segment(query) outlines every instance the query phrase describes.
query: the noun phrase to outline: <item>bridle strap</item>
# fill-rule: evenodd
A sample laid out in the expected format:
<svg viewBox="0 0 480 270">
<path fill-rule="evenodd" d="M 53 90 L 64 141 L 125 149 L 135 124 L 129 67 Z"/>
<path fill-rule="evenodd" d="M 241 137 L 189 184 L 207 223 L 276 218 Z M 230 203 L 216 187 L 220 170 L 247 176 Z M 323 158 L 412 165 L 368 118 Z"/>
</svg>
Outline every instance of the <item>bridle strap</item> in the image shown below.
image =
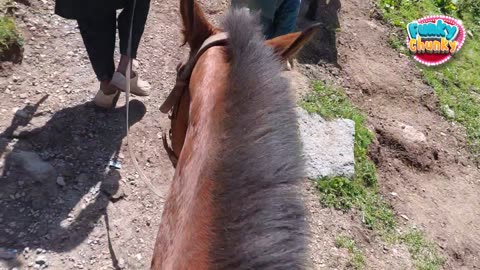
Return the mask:
<svg viewBox="0 0 480 270">
<path fill-rule="evenodd" d="M 185 90 L 188 89 L 189 79 L 190 81 L 191 74 L 198 60 L 203 54 L 206 51 L 210 48 L 217 46 L 223 46 L 227 45 L 228 37 L 228 33 L 222 32 L 209 37 L 206 39 L 200 48 L 195 55 L 195 57 L 190 60 L 185 64 L 181 64 L 177 69 L 177 76 L 176 83 L 173 89 L 170 93 L 167 98 L 161 106 L 160 111 L 164 113 L 168 113 L 179 101 Z"/>
</svg>

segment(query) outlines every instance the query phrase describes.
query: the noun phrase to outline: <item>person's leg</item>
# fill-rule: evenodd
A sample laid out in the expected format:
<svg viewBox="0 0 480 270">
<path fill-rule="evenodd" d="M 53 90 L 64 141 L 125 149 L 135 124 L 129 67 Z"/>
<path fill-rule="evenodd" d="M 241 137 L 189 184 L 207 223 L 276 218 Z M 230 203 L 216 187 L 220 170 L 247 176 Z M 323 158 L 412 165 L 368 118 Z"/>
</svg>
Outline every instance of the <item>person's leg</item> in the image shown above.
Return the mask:
<svg viewBox="0 0 480 270">
<path fill-rule="evenodd" d="M 277 37 L 283 35 L 294 32 L 296 29 L 297 16 L 298 16 L 300 8 L 300 0 L 283 0 L 283 1 L 277 10 L 274 20 L 274 36 L 272 37 Z"/>
<path fill-rule="evenodd" d="M 100 16 L 95 16 L 83 18 L 77 20 L 79 29 L 92 66 L 97 78 L 100 82 L 100 88 L 106 95 L 115 93 L 115 90 L 110 89 L 108 86 L 115 70 L 114 57 L 116 30 L 116 15 L 113 10 L 111 13 Z"/>
<path fill-rule="evenodd" d="M 128 64 L 130 60 L 128 49 L 128 45 L 130 30 L 131 19 L 134 9 L 134 17 L 132 33 L 132 37 L 131 58 L 136 59 L 137 55 L 137 51 L 143 34 L 150 7 L 150 0 L 137 0 L 135 8 L 133 6 L 133 0 L 126 1 L 126 7 L 122 11 L 118 19 L 118 25 L 120 41 L 120 48 L 121 56 L 117 71 L 125 75 Z"/>
<path fill-rule="evenodd" d="M 150 6 L 150 0 L 136 0 L 136 7 L 133 7 L 134 1 L 132 0 L 126 0 L 122 11 L 118 18 L 118 25 L 120 41 L 120 61 L 118 65 L 117 70 L 114 74 L 111 82 L 110 87 L 126 92 L 127 68 L 132 59 L 136 58 L 140 41 L 143 34 Z M 130 93 L 139 96 L 148 96 L 151 87 L 149 83 L 139 79 L 137 74 L 131 69 L 131 73 L 127 75 L 131 78 L 130 83 Z M 132 16 L 133 14 L 133 23 L 131 41 L 131 52 L 128 51 Z"/>
</svg>

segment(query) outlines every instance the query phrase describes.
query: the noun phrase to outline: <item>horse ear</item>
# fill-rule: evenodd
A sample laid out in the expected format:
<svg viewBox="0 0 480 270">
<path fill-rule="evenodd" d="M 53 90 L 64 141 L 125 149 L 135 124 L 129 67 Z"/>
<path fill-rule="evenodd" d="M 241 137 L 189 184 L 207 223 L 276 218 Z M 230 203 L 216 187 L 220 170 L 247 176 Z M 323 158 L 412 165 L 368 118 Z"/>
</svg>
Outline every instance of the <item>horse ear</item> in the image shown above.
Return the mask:
<svg viewBox="0 0 480 270">
<path fill-rule="evenodd" d="M 297 32 L 284 35 L 271 39 L 266 41 L 266 45 L 267 45 L 273 48 L 276 54 L 280 56 L 282 60 L 286 60 L 292 57 L 312 38 L 315 33 L 319 30 L 320 24 L 314 24 L 301 32 Z"/>
<path fill-rule="evenodd" d="M 182 45 L 188 43 L 192 51 L 198 50 L 206 39 L 214 33 L 215 29 L 208 21 L 199 5 L 196 0 L 180 0 L 180 12 L 182 17 L 184 28 L 183 30 L 184 42 Z"/>
</svg>

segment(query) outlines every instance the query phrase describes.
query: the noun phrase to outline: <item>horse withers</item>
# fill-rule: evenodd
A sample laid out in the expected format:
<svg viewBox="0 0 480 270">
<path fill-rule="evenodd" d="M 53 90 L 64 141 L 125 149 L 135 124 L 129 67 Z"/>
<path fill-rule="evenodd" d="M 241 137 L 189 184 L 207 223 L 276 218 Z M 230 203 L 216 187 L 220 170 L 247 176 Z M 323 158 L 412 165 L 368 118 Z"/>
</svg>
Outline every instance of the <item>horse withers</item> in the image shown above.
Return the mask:
<svg viewBox="0 0 480 270">
<path fill-rule="evenodd" d="M 190 70 L 186 76 L 182 73 L 177 80 L 176 90 L 185 89 L 172 96 L 167 107 L 173 107 L 171 138 L 173 161 L 176 168 L 174 178 L 165 204 L 154 250 L 151 268 L 168 270 L 187 269 L 304 269 L 307 265 L 307 228 L 304 208 L 297 185 L 303 178 L 303 163 L 295 109 L 296 104 L 288 82 L 281 74 L 284 61 L 293 56 L 310 38 L 314 32 L 313 28 L 264 41 L 258 18 L 245 9 L 231 10 L 224 21 L 222 29 L 215 27 L 208 22 L 196 0 L 180 0 L 180 10 L 184 25 L 183 36 L 191 48 L 190 59 L 179 71 Z M 219 42 L 214 45 L 208 40 L 222 33 L 229 34 L 225 43 Z"/>
</svg>

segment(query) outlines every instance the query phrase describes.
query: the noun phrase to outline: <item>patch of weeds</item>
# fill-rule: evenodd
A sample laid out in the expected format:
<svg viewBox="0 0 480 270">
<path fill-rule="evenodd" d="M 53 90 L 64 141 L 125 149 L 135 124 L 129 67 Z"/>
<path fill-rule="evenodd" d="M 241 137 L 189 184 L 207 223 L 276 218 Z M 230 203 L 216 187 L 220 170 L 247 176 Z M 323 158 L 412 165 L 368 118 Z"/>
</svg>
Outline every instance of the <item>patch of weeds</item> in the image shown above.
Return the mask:
<svg viewBox="0 0 480 270">
<path fill-rule="evenodd" d="M 23 44 L 23 40 L 17 29 L 13 17 L 0 15 L 0 60 L 7 56 L 5 55 L 11 48 L 16 46 L 20 48 Z"/>
<path fill-rule="evenodd" d="M 418 269 L 439 269 L 443 262 L 434 246 L 428 242 L 420 232 L 414 231 L 401 235 L 396 230 L 396 223 L 393 211 L 377 192 L 377 177 L 375 165 L 367 156 L 368 147 L 374 137 L 365 125 L 365 118 L 361 112 L 352 105 L 343 91 L 317 82 L 314 86 L 314 91 L 302 101 L 301 106 L 311 113 L 317 113 L 326 119 L 339 118 L 345 118 L 352 119 L 355 123 L 355 144 L 354 148 L 355 162 L 355 174 L 352 180 L 342 177 L 330 177 L 317 179 L 317 188 L 322 193 L 321 200 L 323 205 L 345 211 L 353 208 L 358 209 L 361 214 L 362 221 L 366 227 L 376 232 L 388 243 L 402 243 L 406 245 Z M 352 246 L 353 240 L 340 237 L 337 241 L 337 246 L 346 247 Z"/>
<path fill-rule="evenodd" d="M 407 246 L 412 257 L 414 261 L 416 268 L 420 270 L 433 270 L 440 269 L 446 260 L 439 254 L 434 244 L 427 240 L 421 232 L 417 230 L 412 230 L 400 236 L 399 240 Z"/>
<path fill-rule="evenodd" d="M 300 105 L 310 113 L 317 113 L 326 119 L 341 118 L 352 119 L 355 123 L 355 139 L 354 144 L 355 166 L 355 178 L 359 184 L 369 187 L 376 187 L 376 172 L 374 164 L 367 158 L 368 147 L 373 139 L 373 134 L 365 125 L 365 118 L 361 112 L 351 104 L 347 97 L 343 92 L 339 90 L 318 82 L 314 84 L 313 93 L 306 97 Z"/>
<path fill-rule="evenodd" d="M 399 27 L 403 37 L 406 37 L 406 24 L 412 21 L 428 15 L 435 15 L 444 14 L 460 18 L 469 33 L 461 50 L 450 61 L 443 65 L 435 67 L 427 67 L 418 65 L 422 70 L 428 84 L 434 88 L 441 104 L 442 108 L 451 108 L 454 113 L 453 117 L 443 110 L 444 115 L 448 118 L 462 124 L 466 129 L 469 148 L 475 160 L 480 164 L 480 76 L 475 76 L 475 71 L 480 68 L 480 16 L 480 1 L 476 0 L 378 0 L 378 5 L 382 11 L 384 18 L 393 25 Z M 405 43 L 399 47 L 397 41 L 390 41 L 391 46 L 400 50 L 407 51 Z"/>
<path fill-rule="evenodd" d="M 353 207 L 361 204 L 360 200 L 364 200 L 362 199 L 365 198 L 365 188 L 361 186 L 357 183 L 346 178 L 340 177 L 335 177 L 331 178 L 322 178 L 317 181 L 317 187 L 322 194 L 321 201 L 325 206 L 343 210 L 347 210 Z"/>
<path fill-rule="evenodd" d="M 369 129 L 365 126 L 365 117 L 359 110 L 352 105 L 343 91 L 318 82 L 314 84 L 314 91 L 304 99 L 301 105 L 308 111 L 312 113 L 317 113 L 326 119 L 341 118 L 352 119 L 355 123 L 355 138 L 354 145 L 355 167 L 355 174 L 352 180 L 343 177 L 323 178 L 317 180 L 317 187 L 322 194 L 321 201 L 325 206 L 334 208 L 345 211 L 352 208 L 356 208 L 360 210 L 362 214 L 362 220 L 367 227 L 375 230 L 382 234 L 387 235 L 392 232 L 395 225 L 395 220 L 392 210 L 385 204 L 377 193 L 377 177 L 375 165 L 368 157 L 368 148 L 373 139 L 373 135 Z"/>
<path fill-rule="evenodd" d="M 349 263 L 353 268 L 358 269 L 364 269 L 366 265 L 365 258 L 362 252 L 358 247 L 356 243 L 353 239 L 346 236 L 341 235 L 336 238 L 336 240 L 335 244 L 337 248 L 344 248 L 348 250 L 352 255 L 352 256 Z"/>
</svg>

